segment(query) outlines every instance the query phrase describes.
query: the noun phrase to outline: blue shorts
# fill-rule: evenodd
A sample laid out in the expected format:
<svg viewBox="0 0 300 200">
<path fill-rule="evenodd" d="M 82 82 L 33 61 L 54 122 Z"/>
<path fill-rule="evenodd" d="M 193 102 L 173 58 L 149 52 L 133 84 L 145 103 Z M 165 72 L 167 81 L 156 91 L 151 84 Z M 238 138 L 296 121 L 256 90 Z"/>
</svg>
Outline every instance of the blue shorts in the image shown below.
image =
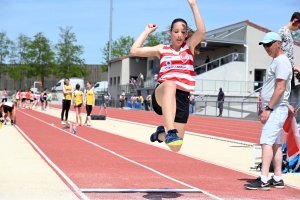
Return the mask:
<svg viewBox="0 0 300 200">
<path fill-rule="evenodd" d="M 288 115 L 288 106 L 277 106 L 279 107 L 275 107 L 273 111 L 271 112 L 267 121 L 262 127 L 262 131 L 260 140 L 260 144 L 267 144 L 272 146 L 274 144 L 281 144 L 281 133 L 283 133 L 283 129 L 282 129 L 286 119 L 287 119 Z"/>
</svg>

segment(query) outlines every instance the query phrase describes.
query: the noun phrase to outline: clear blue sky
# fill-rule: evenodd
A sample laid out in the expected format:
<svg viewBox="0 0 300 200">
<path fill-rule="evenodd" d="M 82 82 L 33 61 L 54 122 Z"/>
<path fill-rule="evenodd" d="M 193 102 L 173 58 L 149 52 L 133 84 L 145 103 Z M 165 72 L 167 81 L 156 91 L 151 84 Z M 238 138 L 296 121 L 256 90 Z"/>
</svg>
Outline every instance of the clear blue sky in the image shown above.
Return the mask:
<svg viewBox="0 0 300 200">
<path fill-rule="evenodd" d="M 11 40 L 15 40 L 20 33 L 32 37 L 39 32 L 43 32 L 48 39 L 54 44 L 58 42 L 59 34 L 59 27 L 73 26 L 72 31 L 77 35 L 77 44 L 84 46 L 84 53 L 82 56 L 86 61 L 87 64 L 99 64 L 104 62 L 100 48 L 103 48 L 109 39 L 110 0 L 0 0 L 0 31 L 7 31 L 7 35 Z M 293 12 L 297 11 L 300 12 L 300 0 L 214 0 L 210 1 L 206 0 L 198 0 L 197 3 L 201 14 L 205 22 L 207 31 L 248 19 L 252 22 L 269 29 L 276 31 L 288 22 Z M 155 23 L 159 25 L 158 32 L 165 30 L 175 18 L 184 18 L 192 28 L 195 28 L 193 16 L 189 6 L 187 0 L 113 0 L 113 24 L 112 39 L 115 40 L 122 36 L 130 36 L 136 39 L 148 23 Z"/>
</svg>

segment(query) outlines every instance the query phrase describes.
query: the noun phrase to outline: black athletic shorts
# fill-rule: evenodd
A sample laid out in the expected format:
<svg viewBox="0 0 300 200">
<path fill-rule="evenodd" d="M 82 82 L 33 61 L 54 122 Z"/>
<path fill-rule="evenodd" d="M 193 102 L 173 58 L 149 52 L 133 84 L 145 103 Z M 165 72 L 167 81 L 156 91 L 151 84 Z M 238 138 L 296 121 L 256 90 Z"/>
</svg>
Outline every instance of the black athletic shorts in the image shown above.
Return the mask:
<svg viewBox="0 0 300 200">
<path fill-rule="evenodd" d="M 176 90 L 176 113 L 175 117 L 174 122 L 186 124 L 189 116 L 189 97 L 190 93 L 188 92 L 177 89 Z M 152 105 L 154 110 L 158 115 L 162 115 L 162 109 L 158 104 L 156 100 L 155 93 L 155 89 L 152 95 Z M 156 89 L 158 86 L 157 84 Z"/>
<path fill-rule="evenodd" d="M 3 109 L 4 113 L 6 113 L 10 112 L 11 113 L 13 109 L 14 108 L 6 105 L 3 105 Z"/>
</svg>

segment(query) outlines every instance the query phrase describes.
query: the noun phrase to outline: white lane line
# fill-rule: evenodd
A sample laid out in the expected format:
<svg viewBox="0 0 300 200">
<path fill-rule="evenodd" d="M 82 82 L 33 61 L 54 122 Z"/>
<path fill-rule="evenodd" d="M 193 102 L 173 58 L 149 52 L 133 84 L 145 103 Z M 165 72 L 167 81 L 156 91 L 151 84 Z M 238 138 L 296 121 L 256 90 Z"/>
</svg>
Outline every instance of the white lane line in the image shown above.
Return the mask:
<svg viewBox="0 0 300 200">
<path fill-rule="evenodd" d="M 61 177 L 67 181 L 67 182 L 80 197 L 85 200 L 89 200 L 89 198 L 84 194 L 81 191 L 75 184 L 75 183 L 70 180 L 66 175 L 58 166 L 54 164 L 50 158 L 46 156 L 43 152 L 28 136 L 16 125 L 15 126 L 17 129 L 26 139 L 39 153 L 55 170 L 59 173 Z"/>
<path fill-rule="evenodd" d="M 188 132 L 188 131 L 185 133 L 192 135 L 207 138 L 219 140 L 227 142 L 229 142 L 241 144 L 249 146 L 252 146 L 256 144 L 257 143 L 253 143 L 237 140 L 231 140 L 231 139 L 214 136 L 207 135 L 198 133 Z M 194 157 L 190 155 L 178 152 L 180 154 L 197 160 L 211 164 L 228 169 L 245 174 L 249 175 L 253 177 L 257 177 L 257 175 L 230 167 L 226 166 L 213 162 L 205 160 L 200 158 Z M 144 123 L 130 121 L 107 117 L 107 119 L 109 119 L 122 122 L 143 126 L 156 128 L 157 126 L 146 124 L 142 124 Z M 105 130 L 101 130 L 102 131 L 112 134 L 131 139 L 148 145 L 152 145 L 151 144 L 128 137 L 124 136 L 121 136 L 115 133 Z M 286 186 L 299 190 L 300 190 L 300 187 L 299 187 L 285 183 Z M 155 147 L 169 151 L 170 150 L 168 150 L 162 147 L 156 146 Z M 96 127 L 91 127 L 89 128 L 93 128 L 97 130 L 99 130 L 101 129 L 94 128 Z M 51 108 L 54 109 L 60 110 L 62 109 L 55 108 Z M 75 113 L 74 111 L 70 111 L 70 112 L 74 112 Z M 53 115 L 47 114 L 51 116 Z"/>
<path fill-rule="evenodd" d="M 26 115 L 31 117 L 48 125 L 57 129 L 73 136 L 97 147 L 110 153 L 127 161 L 137 165 L 164 177 L 168 179 L 173 181 L 190 188 L 197 190 L 201 190 L 202 192 L 203 193 L 215 199 L 221 200 L 222 198 L 216 196 L 205 191 L 188 184 L 171 177 L 164 174 L 145 165 L 141 164 L 137 162 L 127 158 L 115 152 L 101 146 L 97 144 L 78 136 L 71 133 L 51 124 L 47 122 L 37 118 L 33 116 L 22 111 L 19 111 Z M 67 176 L 64 177 L 68 178 Z M 57 169 L 59 169 L 58 166 Z M 49 160 L 51 161 L 50 158 Z M 54 164 L 53 161 L 52 163 Z M 60 171 L 62 172 L 61 169 Z M 74 185 L 75 187 L 75 184 Z"/>
</svg>

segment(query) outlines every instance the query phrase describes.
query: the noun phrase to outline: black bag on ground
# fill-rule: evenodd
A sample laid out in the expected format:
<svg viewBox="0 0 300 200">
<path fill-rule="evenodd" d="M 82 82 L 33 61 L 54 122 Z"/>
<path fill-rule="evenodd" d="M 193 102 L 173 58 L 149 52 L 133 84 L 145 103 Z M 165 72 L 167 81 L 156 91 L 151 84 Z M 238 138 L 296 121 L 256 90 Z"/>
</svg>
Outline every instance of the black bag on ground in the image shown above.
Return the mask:
<svg viewBox="0 0 300 200">
<path fill-rule="evenodd" d="M 106 120 L 106 116 L 104 115 L 91 115 L 91 120 Z"/>
</svg>

